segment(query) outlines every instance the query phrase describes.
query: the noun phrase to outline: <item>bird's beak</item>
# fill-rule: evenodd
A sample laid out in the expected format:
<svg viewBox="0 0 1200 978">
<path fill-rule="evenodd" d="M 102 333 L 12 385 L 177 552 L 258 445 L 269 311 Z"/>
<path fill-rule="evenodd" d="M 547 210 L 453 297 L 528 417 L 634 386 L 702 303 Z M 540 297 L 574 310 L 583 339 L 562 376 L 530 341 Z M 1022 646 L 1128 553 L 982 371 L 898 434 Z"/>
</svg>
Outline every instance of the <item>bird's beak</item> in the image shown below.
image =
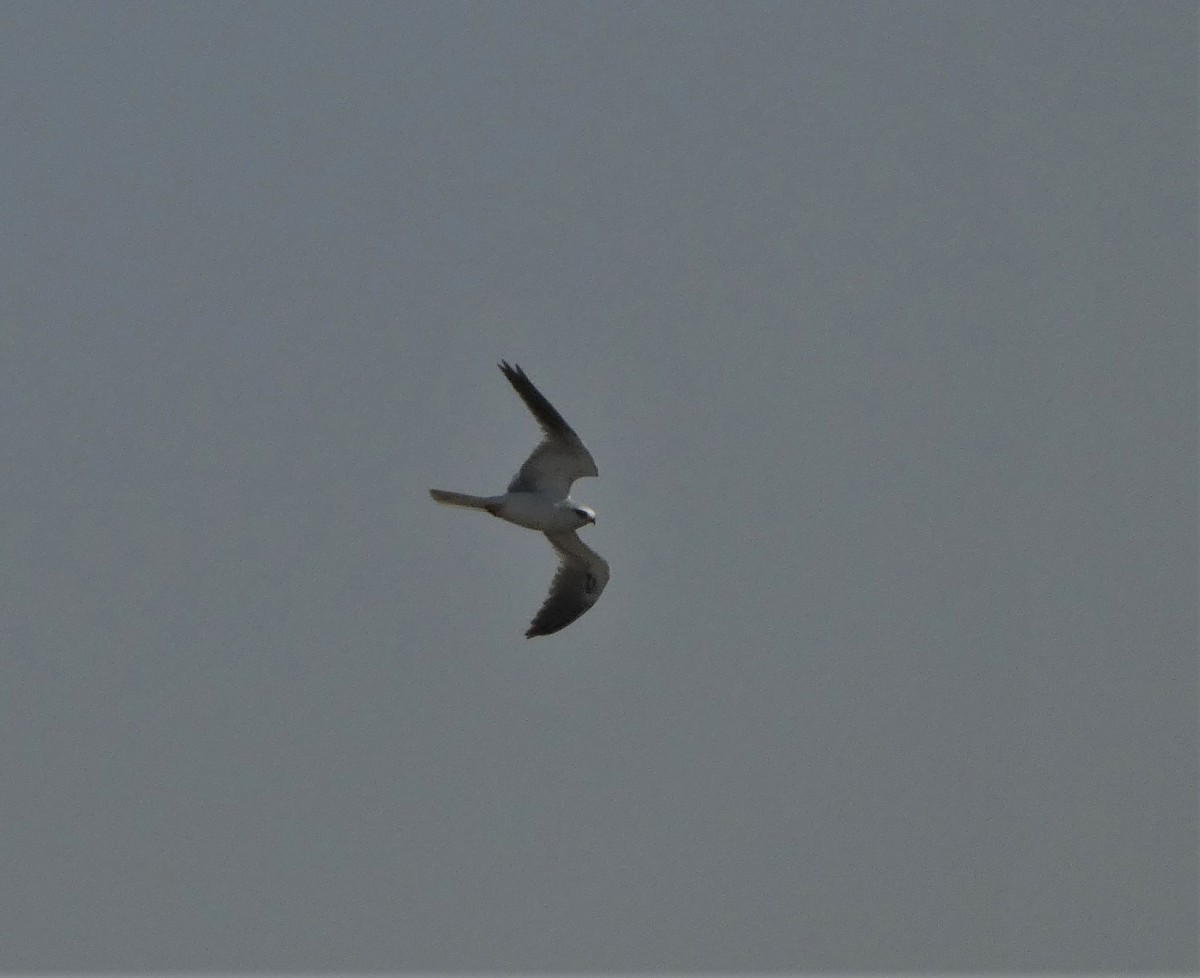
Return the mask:
<svg viewBox="0 0 1200 978">
<path fill-rule="evenodd" d="M 588 522 L 589 522 L 593 525 L 597 524 L 596 523 L 596 519 L 593 515 L 593 517 L 588 517 Z"/>
</svg>

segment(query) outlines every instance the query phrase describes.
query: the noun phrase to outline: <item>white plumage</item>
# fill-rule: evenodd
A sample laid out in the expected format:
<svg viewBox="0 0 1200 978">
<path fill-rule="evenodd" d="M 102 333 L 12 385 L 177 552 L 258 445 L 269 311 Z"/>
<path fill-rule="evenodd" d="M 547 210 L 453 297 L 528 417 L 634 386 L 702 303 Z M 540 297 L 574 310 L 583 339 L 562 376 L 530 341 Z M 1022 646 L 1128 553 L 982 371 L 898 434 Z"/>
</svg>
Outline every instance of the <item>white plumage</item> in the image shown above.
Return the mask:
<svg viewBox="0 0 1200 978">
<path fill-rule="evenodd" d="M 595 511 L 572 500 L 568 492 L 577 478 L 599 475 L 593 457 L 573 430 L 519 367 L 502 361 L 499 367 L 543 429 L 544 438 L 520 468 L 504 494 L 485 497 L 431 488 L 430 495 L 441 504 L 484 510 L 509 522 L 544 533 L 559 556 L 559 565 L 548 596 L 526 632 L 527 637 L 551 634 L 567 626 L 595 605 L 609 578 L 608 564 L 580 540 L 575 530 L 595 521 Z"/>
</svg>

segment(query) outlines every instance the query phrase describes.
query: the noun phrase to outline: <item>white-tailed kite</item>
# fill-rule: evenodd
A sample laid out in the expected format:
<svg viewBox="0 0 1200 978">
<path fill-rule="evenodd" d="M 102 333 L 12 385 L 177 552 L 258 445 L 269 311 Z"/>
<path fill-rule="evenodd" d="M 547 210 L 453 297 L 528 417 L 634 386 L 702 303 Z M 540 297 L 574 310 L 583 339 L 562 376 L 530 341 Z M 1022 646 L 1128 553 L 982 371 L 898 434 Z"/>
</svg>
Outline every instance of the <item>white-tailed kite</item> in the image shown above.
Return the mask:
<svg viewBox="0 0 1200 978">
<path fill-rule="evenodd" d="M 609 580 L 609 565 L 579 539 L 575 531 L 588 523 L 595 524 L 595 511 L 570 499 L 570 487 L 577 478 L 599 475 L 594 460 L 575 432 L 528 378 L 521 368 L 501 361 L 500 369 L 535 417 L 546 436 L 516 473 L 505 494 L 485 497 L 433 489 L 429 493 L 438 503 L 482 510 L 509 522 L 544 533 L 559 556 L 559 565 L 546 600 L 531 623 L 525 637 L 549 635 L 569 625 L 594 605 Z"/>
</svg>

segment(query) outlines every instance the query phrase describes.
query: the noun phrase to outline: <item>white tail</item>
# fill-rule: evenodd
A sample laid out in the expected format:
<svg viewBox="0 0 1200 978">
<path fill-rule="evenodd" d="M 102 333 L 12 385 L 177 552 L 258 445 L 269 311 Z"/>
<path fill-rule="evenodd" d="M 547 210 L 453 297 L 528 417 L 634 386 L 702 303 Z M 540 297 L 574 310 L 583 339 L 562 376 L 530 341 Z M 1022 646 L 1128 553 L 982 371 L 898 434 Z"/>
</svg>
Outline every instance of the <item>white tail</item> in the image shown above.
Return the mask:
<svg viewBox="0 0 1200 978">
<path fill-rule="evenodd" d="M 484 510 L 494 515 L 497 502 L 492 499 L 456 492 L 434 489 L 429 490 L 432 498 L 440 504 L 468 508 Z"/>
</svg>

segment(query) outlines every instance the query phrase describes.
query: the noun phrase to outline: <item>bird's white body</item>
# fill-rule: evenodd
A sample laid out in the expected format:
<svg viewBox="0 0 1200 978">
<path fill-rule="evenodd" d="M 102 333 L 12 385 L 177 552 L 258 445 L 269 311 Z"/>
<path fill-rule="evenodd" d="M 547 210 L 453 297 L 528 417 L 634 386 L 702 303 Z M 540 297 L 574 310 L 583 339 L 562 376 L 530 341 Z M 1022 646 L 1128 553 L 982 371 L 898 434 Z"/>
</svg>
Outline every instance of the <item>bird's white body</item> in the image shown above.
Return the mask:
<svg viewBox="0 0 1200 978">
<path fill-rule="evenodd" d="M 432 497 L 442 504 L 483 510 L 514 524 L 544 533 L 561 559 L 549 595 L 527 632 L 527 637 L 549 634 L 568 625 L 593 606 L 606 584 L 610 573 L 606 562 L 579 540 L 575 531 L 589 523 L 595 524 L 595 511 L 572 500 L 568 490 L 577 477 L 598 475 L 594 460 L 575 433 L 519 368 L 502 363 L 500 368 L 539 422 L 546 436 L 522 466 L 504 494 L 484 497 L 443 490 L 429 490 Z"/>
<path fill-rule="evenodd" d="M 436 501 L 448 505 L 484 510 L 495 516 L 520 526 L 545 533 L 562 533 L 574 531 L 589 523 L 595 524 L 595 511 L 574 501 L 569 497 L 556 500 L 549 494 L 532 491 L 518 491 L 492 496 L 477 496 L 440 490 L 429 490 Z"/>
<path fill-rule="evenodd" d="M 534 492 L 510 492 L 502 496 L 496 515 L 505 520 L 530 529 L 550 533 L 557 533 L 574 531 L 589 523 L 595 523 L 595 513 L 589 509 L 580 506 L 568 497 L 556 501 L 546 494 Z"/>
</svg>

